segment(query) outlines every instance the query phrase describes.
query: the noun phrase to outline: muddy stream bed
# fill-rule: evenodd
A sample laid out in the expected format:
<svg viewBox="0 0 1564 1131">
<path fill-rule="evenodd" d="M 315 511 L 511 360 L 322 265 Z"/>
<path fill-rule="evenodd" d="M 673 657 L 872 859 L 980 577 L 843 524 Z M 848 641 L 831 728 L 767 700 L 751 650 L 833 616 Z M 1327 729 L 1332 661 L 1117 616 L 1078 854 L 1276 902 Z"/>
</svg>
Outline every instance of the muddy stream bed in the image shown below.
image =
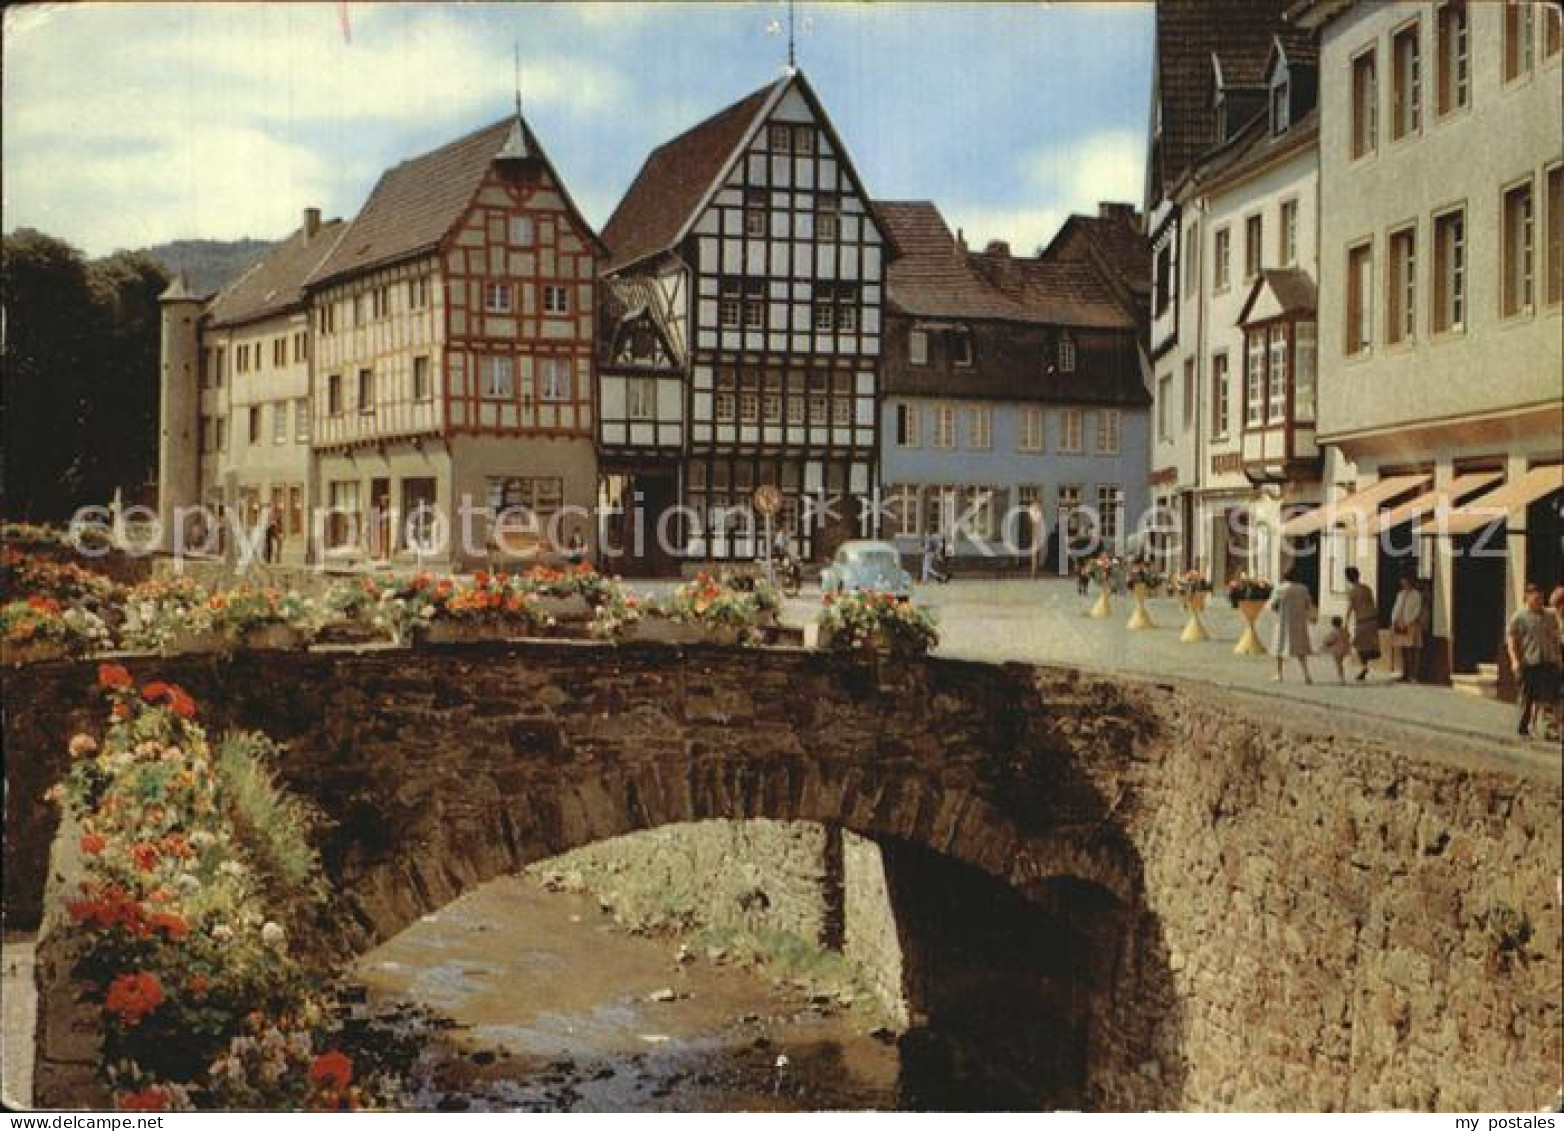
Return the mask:
<svg viewBox="0 0 1564 1131">
<path fill-rule="evenodd" d="M 397 1106 L 413 1110 L 771 1111 L 890 1109 L 906 1106 L 900 1089 L 901 1057 L 893 1037 L 857 1010 L 799 988 L 776 986 L 752 970 L 688 952 L 681 962 L 677 940 L 630 935 L 586 895 L 546 891 L 536 879 L 509 876 L 470 893 L 362 957 L 353 975 L 365 990 L 363 1007 L 416 1051 Z"/>
</svg>

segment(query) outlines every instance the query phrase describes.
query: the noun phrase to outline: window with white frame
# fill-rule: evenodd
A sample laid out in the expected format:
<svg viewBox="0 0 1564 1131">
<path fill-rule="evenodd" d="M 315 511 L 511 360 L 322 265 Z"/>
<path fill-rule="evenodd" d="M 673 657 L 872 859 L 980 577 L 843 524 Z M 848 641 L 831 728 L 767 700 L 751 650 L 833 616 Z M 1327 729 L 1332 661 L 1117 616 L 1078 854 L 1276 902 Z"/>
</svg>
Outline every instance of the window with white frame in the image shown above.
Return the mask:
<svg viewBox="0 0 1564 1131">
<path fill-rule="evenodd" d="M 722 328 L 738 329 L 741 324 L 742 310 L 742 285 L 738 279 L 723 279 L 720 284 L 719 301 L 719 323 Z"/>
<path fill-rule="evenodd" d="M 1097 454 L 1114 455 L 1119 454 L 1121 441 L 1121 411 L 1117 409 L 1100 409 L 1097 414 Z"/>
<path fill-rule="evenodd" d="M 913 329 L 909 331 L 908 344 L 909 360 L 910 364 L 922 366 L 928 363 L 928 335 L 925 330 Z"/>
<path fill-rule="evenodd" d="M 1286 326 L 1278 324 L 1269 329 L 1269 357 L 1267 418 L 1270 423 L 1279 423 L 1285 421 L 1289 347 L 1289 340 Z"/>
<path fill-rule="evenodd" d="M 1456 209 L 1435 216 L 1433 222 L 1434 277 L 1431 326 L 1435 333 L 1459 332 L 1464 329 L 1465 300 L 1465 260 L 1464 210 Z"/>
<path fill-rule="evenodd" d="M 486 282 L 484 286 L 484 307 L 486 312 L 493 313 L 510 313 L 512 309 L 512 289 L 510 284 L 501 282 Z"/>
<path fill-rule="evenodd" d="M 1058 342 L 1058 365 L 1061 373 L 1074 373 L 1076 366 L 1076 346 L 1073 336 L 1067 332 L 1063 332 L 1060 336 Z"/>
<path fill-rule="evenodd" d="M 1350 357 L 1368 352 L 1372 342 L 1373 306 L 1373 265 L 1372 244 L 1364 243 L 1347 250 L 1347 307 L 1345 353 Z"/>
<path fill-rule="evenodd" d="M 1392 88 L 1392 139 L 1401 139 L 1419 130 L 1421 119 L 1421 69 L 1420 22 L 1415 20 L 1393 33 L 1391 41 Z"/>
<path fill-rule="evenodd" d="M 1416 291 L 1416 235 L 1414 227 L 1408 226 L 1390 234 L 1387 245 L 1386 342 L 1391 345 L 1412 340 L 1415 331 Z"/>
<path fill-rule="evenodd" d="M 654 420 L 656 415 L 656 382 L 654 378 L 640 377 L 626 378 L 626 409 L 627 417 L 632 420 Z"/>
<path fill-rule="evenodd" d="M 1279 261 L 1282 266 L 1287 267 L 1297 266 L 1298 201 L 1289 200 L 1282 203 L 1280 209 L 1279 238 Z"/>
<path fill-rule="evenodd" d="M 988 405 L 974 405 L 969 409 L 967 446 L 972 449 L 983 450 L 990 448 L 992 439 L 992 411 Z"/>
<path fill-rule="evenodd" d="M 296 443 L 308 443 L 311 435 L 311 425 L 308 398 L 297 398 L 294 402 L 294 434 Z"/>
<path fill-rule="evenodd" d="M 759 422 L 760 404 L 760 399 L 758 391 L 751 389 L 746 389 L 738 395 L 738 417 L 741 424 L 755 424 Z"/>
<path fill-rule="evenodd" d="M 814 234 L 817 241 L 837 240 L 839 234 L 841 205 L 839 196 L 834 193 L 817 193 L 815 200 Z"/>
<path fill-rule="evenodd" d="M 1065 454 L 1081 454 L 1083 450 L 1083 415 L 1081 410 L 1076 408 L 1067 408 L 1060 411 L 1062 433 L 1060 451 Z"/>
<path fill-rule="evenodd" d="M 481 396 L 486 399 L 512 399 L 515 393 L 514 364 L 513 358 L 506 356 L 491 356 L 482 358 L 480 366 L 480 388 Z"/>
<path fill-rule="evenodd" d="M 1503 47 L 1503 76 L 1505 82 L 1515 81 L 1531 73 L 1533 65 L 1535 27 L 1534 10 L 1541 5 L 1534 4 L 1534 0 L 1505 0 Z"/>
<path fill-rule="evenodd" d="M 850 426 L 853 422 L 853 397 L 839 393 L 832 397 L 832 424 L 839 427 Z"/>
<path fill-rule="evenodd" d="M 1123 505 L 1123 488 L 1116 484 L 1104 484 L 1097 487 L 1097 507 L 1100 537 L 1105 544 L 1116 545 L 1120 534 Z"/>
<path fill-rule="evenodd" d="M 1316 418 L 1317 325 L 1312 321 L 1299 321 L 1294 326 L 1294 420 L 1309 422 Z"/>
<path fill-rule="evenodd" d="M 358 408 L 361 413 L 370 413 L 374 411 L 376 400 L 374 374 L 373 369 L 359 369 L 357 386 L 358 400 Z"/>
<path fill-rule="evenodd" d="M 1170 437 L 1169 425 L 1170 421 L 1170 403 L 1172 384 L 1172 374 L 1164 373 L 1157 378 L 1156 417 L 1157 437 L 1159 441 L 1167 441 Z"/>
<path fill-rule="evenodd" d="M 933 446 L 937 448 L 954 448 L 956 439 L 956 409 L 954 405 L 941 403 L 935 406 Z"/>
<path fill-rule="evenodd" d="M 274 444 L 286 444 L 288 437 L 288 415 L 289 403 L 285 401 L 274 402 L 271 409 L 272 425 L 272 439 Z"/>
<path fill-rule="evenodd" d="M 1215 231 L 1214 238 L 1213 269 L 1214 283 L 1213 288 L 1216 293 L 1227 290 L 1230 285 L 1231 245 L 1230 228 L 1224 227 Z"/>
<path fill-rule="evenodd" d="M 543 310 L 546 315 L 568 315 L 570 311 L 570 290 L 568 286 L 551 284 L 543 286 Z"/>
<path fill-rule="evenodd" d="M 1467 9 L 1465 0 L 1447 0 L 1437 9 L 1437 63 L 1438 69 L 1437 102 L 1439 115 L 1448 114 L 1466 106 L 1469 98 L 1469 71 Z"/>
<path fill-rule="evenodd" d="M 1366 156 L 1377 148 L 1377 123 L 1378 95 L 1375 50 L 1371 47 L 1352 60 L 1351 80 L 1352 102 L 1351 133 L 1351 156 L 1356 159 Z"/>
<path fill-rule="evenodd" d="M 521 247 L 529 247 L 533 245 L 536 239 L 536 230 L 533 218 L 525 215 L 512 215 L 509 219 L 509 242 L 512 246 Z"/>
<path fill-rule="evenodd" d="M 546 357 L 539 360 L 539 374 L 540 398 L 542 402 L 557 403 L 568 402 L 573 399 L 573 388 L 571 359 L 562 357 Z"/>
<path fill-rule="evenodd" d="M 1260 427 L 1264 425 L 1265 411 L 1265 387 L 1266 335 L 1263 329 L 1246 331 L 1245 423 L 1250 427 Z"/>
<path fill-rule="evenodd" d="M 1026 406 L 1021 411 L 1018 449 L 1025 452 L 1042 452 L 1044 441 L 1044 424 L 1045 420 L 1044 409 L 1038 406 Z"/>
<path fill-rule="evenodd" d="M 886 510 L 889 528 L 887 532 L 893 537 L 911 537 L 919 534 L 920 502 L 918 486 L 909 484 L 894 484 L 887 489 Z"/>
<path fill-rule="evenodd" d="M 420 355 L 413 358 L 412 389 L 413 400 L 419 402 L 425 402 L 432 399 L 432 385 L 430 373 L 430 360 L 428 356 Z"/>
<path fill-rule="evenodd" d="M 1507 317 L 1528 313 L 1532 310 L 1534 301 L 1535 225 L 1532 183 L 1528 180 L 1503 192 L 1502 206 L 1502 285 L 1501 294 L 1502 314 Z"/>
<path fill-rule="evenodd" d="M 1229 380 L 1229 358 L 1225 350 L 1212 355 L 1211 362 L 1212 386 L 1212 416 L 1214 437 L 1221 438 L 1228 436 L 1231 425 L 1231 414 Z"/>
<path fill-rule="evenodd" d="M 895 408 L 896 430 L 896 442 L 899 447 L 914 448 L 920 446 L 920 410 L 916 403 L 898 402 Z"/>
</svg>

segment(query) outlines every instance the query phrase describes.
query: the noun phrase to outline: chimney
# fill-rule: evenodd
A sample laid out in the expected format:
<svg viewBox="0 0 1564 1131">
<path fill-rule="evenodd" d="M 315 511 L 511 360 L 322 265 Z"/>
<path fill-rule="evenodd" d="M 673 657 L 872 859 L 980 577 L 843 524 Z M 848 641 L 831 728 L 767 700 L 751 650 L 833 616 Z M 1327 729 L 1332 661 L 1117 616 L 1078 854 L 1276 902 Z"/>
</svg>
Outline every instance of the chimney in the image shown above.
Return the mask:
<svg viewBox="0 0 1564 1131">
<path fill-rule="evenodd" d="M 1136 225 L 1137 213 L 1133 204 L 1118 202 L 1105 202 L 1099 202 L 1099 218 L 1106 220 L 1115 220 L 1132 227 Z"/>
<path fill-rule="evenodd" d="M 321 224 L 321 213 L 319 208 L 309 207 L 303 210 L 303 230 L 305 241 L 311 240 L 318 232 Z"/>
<path fill-rule="evenodd" d="M 964 234 L 964 230 L 958 227 L 956 235 L 957 255 L 965 255 L 968 249 Z"/>
<path fill-rule="evenodd" d="M 1008 259 L 1011 255 L 1009 242 L 1001 240 L 992 240 L 986 245 L 985 254 Z"/>
</svg>

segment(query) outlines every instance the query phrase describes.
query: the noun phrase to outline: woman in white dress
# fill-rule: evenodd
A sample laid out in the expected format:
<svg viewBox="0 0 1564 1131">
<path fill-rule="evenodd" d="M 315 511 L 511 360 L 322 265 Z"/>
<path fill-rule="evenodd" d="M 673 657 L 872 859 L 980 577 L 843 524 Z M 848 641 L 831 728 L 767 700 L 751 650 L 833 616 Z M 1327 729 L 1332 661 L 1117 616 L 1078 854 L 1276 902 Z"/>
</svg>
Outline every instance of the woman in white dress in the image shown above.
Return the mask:
<svg viewBox="0 0 1564 1131">
<path fill-rule="evenodd" d="M 1272 651 L 1276 664 L 1275 681 L 1282 682 L 1285 659 L 1290 656 L 1298 660 L 1307 684 L 1313 683 L 1306 658 L 1312 653 L 1309 625 L 1316 613 L 1308 588 L 1298 582 L 1295 572 L 1289 571 L 1270 601 L 1270 608 L 1277 618 L 1272 637 Z"/>
<path fill-rule="evenodd" d="M 1413 682 L 1417 674 L 1423 639 L 1423 615 L 1424 599 L 1414 576 L 1410 573 L 1401 575 L 1400 586 L 1391 614 L 1392 630 L 1392 646 L 1399 650 L 1401 658 L 1401 682 Z"/>
</svg>

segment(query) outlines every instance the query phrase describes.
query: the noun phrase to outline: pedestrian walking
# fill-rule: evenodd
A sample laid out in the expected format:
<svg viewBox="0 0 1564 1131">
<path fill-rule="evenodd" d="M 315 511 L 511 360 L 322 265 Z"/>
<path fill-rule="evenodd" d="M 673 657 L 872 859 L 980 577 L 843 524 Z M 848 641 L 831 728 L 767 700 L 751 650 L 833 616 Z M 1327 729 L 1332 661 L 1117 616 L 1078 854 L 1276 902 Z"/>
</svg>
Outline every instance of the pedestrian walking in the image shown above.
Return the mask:
<svg viewBox="0 0 1564 1131">
<path fill-rule="evenodd" d="M 1529 582 L 1525 589 L 1523 607 L 1516 612 L 1509 622 L 1506 637 L 1511 664 L 1520 684 L 1519 714 L 1517 733 L 1524 737 L 1529 736 L 1537 715 L 1546 713 L 1557 728 L 1561 654 L 1559 619 L 1544 605 L 1540 586 Z"/>
<path fill-rule="evenodd" d="M 264 529 L 264 560 L 269 564 L 275 564 L 280 561 L 283 531 L 280 515 L 277 508 L 271 504 L 267 504 L 263 513 Z"/>
<path fill-rule="evenodd" d="M 1378 606 L 1373 589 L 1361 581 L 1360 572 L 1356 567 L 1348 567 L 1344 572 L 1348 583 L 1347 607 L 1351 622 L 1351 647 L 1358 657 L 1360 668 L 1355 678 L 1359 681 L 1365 680 L 1371 663 L 1381 655 L 1379 636 Z"/>
<path fill-rule="evenodd" d="M 942 554 L 943 542 L 940 536 L 935 532 L 931 532 L 925 537 L 922 548 L 921 581 L 925 583 L 947 580 L 938 567 L 938 561 Z"/>
<path fill-rule="evenodd" d="M 1400 589 L 1392 609 L 1392 646 L 1400 652 L 1401 682 L 1414 682 L 1417 676 L 1424 634 L 1424 615 L 1425 601 L 1413 574 L 1407 573 L 1400 577 Z"/>
<path fill-rule="evenodd" d="M 1339 616 L 1332 616 L 1329 628 L 1322 639 L 1320 651 L 1331 657 L 1337 672 L 1339 682 L 1344 685 L 1348 682 L 1345 671 L 1345 662 L 1352 650 L 1352 642 L 1346 630 L 1343 618 Z"/>
<path fill-rule="evenodd" d="M 1296 572 L 1290 569 L 1271 599 L 1270 608 L 1278 616 L 1272 635 L 1272 652 L 1276 661 L 1275 682 L 1282 682 L 1285 660 L 1290 656 L 1297 659 L 1307 684 L 1313 683 L 1307 660 L 1311 652 L 1309 623 L 1316 616 L 1311 594 L 1307 587 L 1298 582 Z"/>
</svg>

